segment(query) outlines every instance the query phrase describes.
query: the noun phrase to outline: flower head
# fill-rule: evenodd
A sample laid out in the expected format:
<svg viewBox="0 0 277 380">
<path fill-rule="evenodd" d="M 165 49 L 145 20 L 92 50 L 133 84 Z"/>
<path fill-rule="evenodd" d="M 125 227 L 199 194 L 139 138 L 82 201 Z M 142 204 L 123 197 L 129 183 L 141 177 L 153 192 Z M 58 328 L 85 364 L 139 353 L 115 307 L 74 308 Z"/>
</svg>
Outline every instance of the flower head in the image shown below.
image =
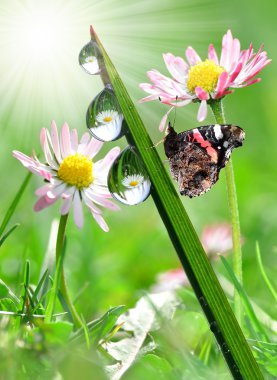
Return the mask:
<svg viewBox="0 0 277 380">
<path fill-rule="evenodd" d="M 232 226 L 228 223 L 223 223 L 214 224 L 206 226 L 203 230 L 201 237 L 201 241 L 206 252 L 209 256 L 213 257 L 217 255 L 223 254 L 227 254 L 228 252 L 232 251 L 233 247 L 232 234 Z M 241 238 L 241 243 L 243 243 L 245 239 Z"/>
<path fill-rule="evenodd" d="M 114 197 L 119 199 L 123 203 L 130 205 L 135 205 L 140 203 L 144 201 L 148 197 L 150 193 L 151 183 L 148 177 L 145 177 L 141 174 L 134 174 L 130 175 L 126 175 L 121 182 L 124 188 L 125 189 L 119 193 L 121 194 L 113 193 Z"/>
<path fill-rule="evenodd" d="M 83 68 L 90 74 L 99 74 L 100 70 L 97 58 L 95 56 L 89 55 L 91 56 L 86 57 L 84 62 L 82 65 Z"/>
<path fill-rule="evenodd" d="M 147 74 L 152 84 L 146 83 L 140 84 L 140 87 L 150 95 L 142 99 L 141 102 L 150 101 L 159 99 L 163 103 L 170 105 L 172 107 L 163 118 L 160 125 L 160 130 L 163 130 L 169 113 L 174 107 L 181 107 L 196 101 L 200 102 L 200 105 L 197 117 L 198 121 L 202 121 L 206 118 L 207 112 L 207 102 L 221 98 L 233 92 L 235 88 L 245 87 L 260 81 L 262 79 L 254 77 L 272 60 L 267 58 L 267 53 L 260 48 L 258 52 L 254 54 L 252 45 L 246 50 L 240 50 L 240 44 L 239 40 L 233 37 L 230 29 L 223 37 L 221 55 L 219 59 L 213 45 L 210 45 L 208 51 L 208 58 L 203 61 L 192 47 L 188 47 L 186 51 L 187 63 L 181 57 L 177 57 L 170 53 L 164 54 L 164 60 L 168 70 L 173 78 L 165 76 L 156 70 L 150 70 Z"/>
<path fill-rule="evenodd" d="M 13 156 L 19 160 L 28 170 L 35 174 L 44 178 L 48 182 L 37 190 L 36 194 L 39 198 L 34 207 L 34 211 L 39 211 L 51 205 L 60 198 L 64 201 L 61 208 L 61 214 L 64 215 L 68 213 L 71 206 L 73 207 L 74 220 L 77 226 L 81 228 L 83 224 L 82 200 L 87 207 L 88 207 L 96 221 L 104 231 L 108 231 L 108 227 L 102 216 L 102 210 L 97 206 L 100 206 L 114 210 L 120 209 L 108 199 L 112 197 L 107 187 L 107 176 L 111 165 L 120 152 L 118 147 L 113 148 L 102 160 L 96 162 L 92 161 L 94 157 L 102 147 L 103 143 L 95 139 L 90 137 L 88 133 L 84 134 L 78 144 L 78 137 L 77 132 L 74 128 L 70 133 L 69 126 L 65 123 L 62 128 L 59 137 L 56 123 L 52 122 L 50 134 L 47 129 L 43 128 L 40 134 L 40 141 L 46 160 L 46 164 L 40 162 L 36 156 L 29 157 L 22 153 L 17 151 L 13 151 Z"/>
<path fill-rule="evenodd" d="M 111 141 L 115 139 L 120 135 L 123 119 L 123 114 L 119 114 L 117 111 L 113 110 L 106 110 L 101 112 L 96 115 L 96 126 L 92 128 L 92 132 L 97 133 L 97 137 L 99 135 L 105 141 Z"/>
</svg>

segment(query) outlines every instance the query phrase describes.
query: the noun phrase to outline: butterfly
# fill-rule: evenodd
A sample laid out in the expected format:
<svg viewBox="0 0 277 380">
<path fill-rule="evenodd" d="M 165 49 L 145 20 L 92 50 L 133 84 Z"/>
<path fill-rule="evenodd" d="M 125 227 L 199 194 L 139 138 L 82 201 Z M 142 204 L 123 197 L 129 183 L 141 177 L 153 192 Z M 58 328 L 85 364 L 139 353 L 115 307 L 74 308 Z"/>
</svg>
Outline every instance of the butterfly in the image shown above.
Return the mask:
<svg viewBox="0 0 277 380">
<path fill-rule="evenodd" d="M 178 182 L 180 194 L 191 198 L 206 193 L 218 180 L 220 171 L 228 162 L 233 149 L 242 145 L 245 137 L 245 132 L 238 126 L 229 124 L 225 125 L 221 124 L 202 126 L 179 133 L 177 133 L 169 122 L 164 141 L 164 145 L 165 153 L 169 160 L 172 177 Z"/>
</svg>

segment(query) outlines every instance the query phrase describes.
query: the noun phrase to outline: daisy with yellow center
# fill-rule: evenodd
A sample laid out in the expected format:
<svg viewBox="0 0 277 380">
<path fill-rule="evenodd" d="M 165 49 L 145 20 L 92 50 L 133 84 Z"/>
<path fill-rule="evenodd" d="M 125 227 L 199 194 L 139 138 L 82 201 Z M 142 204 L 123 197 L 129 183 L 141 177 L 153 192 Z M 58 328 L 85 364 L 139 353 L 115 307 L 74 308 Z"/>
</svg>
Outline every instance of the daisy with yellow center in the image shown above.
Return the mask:
<svg viewBox="0 0 277 380">
<path fill-rule="evenodd" d="M 100 73 L 100 69 L 97 58 L 94 56 L 88 56 L 87 58 L 86 56 L 84 63 L 81 64 L 81 65 L 85 70 L 88 73 L 92 75 L 98 74 Z"/>
<path fill-rule="evenodd" d="M 46 164 L 41 163 L 36 157 L 29 157 L 22 153 L 17 151 L 13 152 L 14 157 L 18 159 L 28 170 L 35 174 L 44 178 L 48 182 L 36 191 L 36 194 L 39 198 L 34 207 L 34 211 L 39 211 L 51 205 L 59 199 L 62 199 L 63 203 L 61 209 L 61 214 L 64 215 L 68 214 L 71 206 L 73 207 L 73 214 L 75 223 L 80 229 L 83 225 L 83 219 L 82 202 L 88 207 L 96 221 L 104 231 L 108 231 L 108 227 L 102 216 L 102 211 L 99 206 L 113 210 L 120 209 L 108 199 L 112 197 L 107 186 L 107 180 L 108 172 L 113 162 L 121 150 L 117 147 L 113 148 L 103 159 L 97 162 L 93 161 L 94 157 L 102 147 L 103 142 L 90 137 L 88 133 L 83 134 L 79 144 L 77 132 L 74 128 L 71 132 L 66 122 L 62 128 L 59 136 L 55 122 L 52 122 L 50 134 L 44 127 L 41 131 L 40 138 L 41 144 L 46 160 Z"/>
<path fill-rule="evenodd" d="M 147 74 L 152 83 L 143 83 L 139 86 L 150 95 L 140 100 L 143 102 L 155 100 L 159 100 L 163 103 L 170 105 L 172 107 L 163 118 L 160 124 L 160 130 L 164 130 L 169 112 L 174 108 L 184 106 L 194 101 L 199 101 L 200 105 L 197 117 L 198 121 L 203 121 L 207 115 L 207 101 L 217 100 L 234 91 L 232 89 L 248 86 L 260 81 L 262 79 L 255 77 L 265 66 L 271 62 L 267 57 L 267 53 L 260 48 L 258 52 L 254 54 L 252 45 L 246 50 L 241 50 L 239 40 L 233 37 L 230 30 L 223 36 L 221 56 L 219 60 L 213 44 L 210 45 L 208 51 L 208 59 L 203 61 L 192 47 L 188 47 L 186 51 L 187 63 L 181 57 L 177 57 L 170 53 L 164 54 L 164 60 L 168 70 L 172 76 L 172 78 L 167 77 L 156 70 L 150 70 Z"/>
<path fill-rule="evenodd" d="M 119 137 L 121 133 L 123 119 L 123 115 L 114 110 L 104 110 L 106 111 L 99 112 L 96 116 L 96 124 L 94 128 L 90 128 L 91 132 L 97 137 L 104 141 L 112 141 Z"/>
<path fill-rule="evenodd" d="M 114 197 L 119 199 L 119 201 L 128 205 L 134 205 L 138 204 L 142 202 L 149 196 L 150 192 L 151 183 L 148 177 L 144 177 L 142 174 L 138 173 L 138 174 L 127 175 L 127 176 L 123 178 L 121 182 L 125 189 L 120 193 L 118 198 L 117 193 L 112 193 Z"/>
</svg>

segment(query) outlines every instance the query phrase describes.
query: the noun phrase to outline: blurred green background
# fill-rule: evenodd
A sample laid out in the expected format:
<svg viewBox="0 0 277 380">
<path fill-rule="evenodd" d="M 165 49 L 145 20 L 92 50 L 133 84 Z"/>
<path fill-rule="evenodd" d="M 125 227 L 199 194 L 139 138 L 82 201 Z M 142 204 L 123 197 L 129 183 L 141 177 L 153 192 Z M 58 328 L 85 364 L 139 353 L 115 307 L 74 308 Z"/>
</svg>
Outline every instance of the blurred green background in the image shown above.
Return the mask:
<svg viewBox="0 0 277 380">
<path fill-rule="evenodd" d="M 170 52 L 183 57 L 186 46 L 192 45 L 204 59 L 209 43 L 213 42 L 219 51 L 223 34 L 231 27 L 234 36 L 240 39 L 242 48 L 247 48 L 252 40 L 256 52 L 262 43 L 273 62 L 261 72 L 262 83 L 239 90 L 225 99 L 226 121 L 242 126 L 246 132 L 246 140 L 243 148 L 235 151 L 233 155 L 241 220 L 241 227 L 245 242 L 243 249 L 243 263 L 245 288 L 261 307 L 268 303 L 268 293 L 258 273 L 255 251 L 255 241 L 259 241 L 263 259 L 270 278 L 274 278 L 276 267 L 277 238 L 276 233 L 277 205 L 276 127 L 277 113 L 275 90 L 277 86 L 276 0 L 266 0 L 262 2 L 206 0 L 146 0 L 134 1 L 114 0 L 102 1 L 90 0 L 70 1 L 0 0 L 0 15 L 1 79 L 0 126 L 1 130 L 0 149 L 1 196 L 0 211 L 3 216 L 27 172 L 10 153 L 14 148 L 30 155 L 33 148 L 40 153 L 39 132 L 42 127 L 49 127 L 53 118 L 60 127 L 65 120 L 81 134 L 86 130 L 85 115 L 89 103 L 103 87 L 99 76 L 89 76 L 78 65 L 78 52 L 89 40 L 89 25 L 93 24 L 119 72 L 147 127 L 154 142 L 160 141 L 162 137 L 158 130 L 158 125 L 167 108 L 159 103 L 138 104 L 137 100 L 145 95 L 137 86 L 146 80 L 146 71 L 155 68 L 167 74 L 161 53 Z M 143 204 L 132 207 L 122 205 L 122 210 L 116 213 L 104 212 L 111 231 L 106 234 L 97 226 L 87 211 L 84 229 L 78 230 L 71 219 L 69 224 L 66 269 L 71 291 L 75 295 L 81 287 L 87 286 L 76 307 L 88 318 L 104 311 L 110 306 L 120 304 L 133 305 L 143 289 L 147 289 L 154 281 L 157 273 L 179 266 L 178 260 L 151 197 Z M 33 177 L 12 221 L 22 224 L 0 250 L 0 277 L 14 288 L 19 286 L 23 260 L 27 258 L 31 261 L 32 281 L 37 283 L 47 246 L 51 223 L 58 216 L 59 204 L 36 214 L 31 210 L 35 201 L 34 191 L 41 184 L 40 179 Z M 197 199 L 181 198 L 199 235 L 205 225 L 228 220 L 228 211 L 224 173 L 222 171 L 220 180 L 210 192 Z M 176 129 L 182 131 L 198 125 L 196 119 L 197 105 L 177 110 Z M 48 28 L 51 32 L 47 44 L 41 31 Z M 98 158 L 116 143 L 107 143 Z M 123 148 L 127 144 L 123 137 L 118 143 Z M 157 148 L 165 160 L 162 144 Z M 214 122 L 210 114 L 206 124 Z M 34 18 L 33 32 L 29 27 Z"/>
</svg>

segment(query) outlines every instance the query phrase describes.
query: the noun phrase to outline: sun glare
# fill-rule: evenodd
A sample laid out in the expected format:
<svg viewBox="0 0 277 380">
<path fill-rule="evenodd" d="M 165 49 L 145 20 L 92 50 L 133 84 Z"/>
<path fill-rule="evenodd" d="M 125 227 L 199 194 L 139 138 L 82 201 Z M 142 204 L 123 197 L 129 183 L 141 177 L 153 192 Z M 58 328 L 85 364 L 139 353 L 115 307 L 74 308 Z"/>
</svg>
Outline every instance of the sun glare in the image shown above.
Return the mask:
<svg viewBox="0 0 277 380">
<path fill-rule="evenodd" d="M 19 59 L 23 61 L 28 61 L 28 63 L 35 63 L 48 61 L 52 60 L 55 54 L 63 49 L 63 43 L 65 43 L 65 32 L 66 26 L 63 18 L 59 17 L 59 12 L 54 6 L 42 7 L 37 6 L 33 8 L 24 8 L 13 21 L 12 33 L 16 37 L 18 46 L 17 54 Z"/>
</svg>

